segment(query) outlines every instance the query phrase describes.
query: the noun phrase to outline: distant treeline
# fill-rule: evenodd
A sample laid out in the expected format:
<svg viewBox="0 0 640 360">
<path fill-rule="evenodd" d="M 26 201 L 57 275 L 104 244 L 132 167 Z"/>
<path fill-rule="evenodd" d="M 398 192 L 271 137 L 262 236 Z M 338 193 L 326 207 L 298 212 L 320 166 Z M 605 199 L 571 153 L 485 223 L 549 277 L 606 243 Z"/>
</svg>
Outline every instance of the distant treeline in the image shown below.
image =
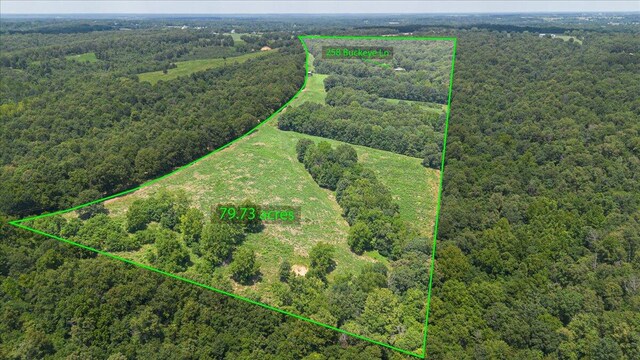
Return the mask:
<svg viewBox="0 0 640 360">
<path fill-rule="evenodd" d="M 384 26 L 362 26 L 354 28 L 366 30 L 373 29 L 393 29 L 402 33 L 423 31 L 434 28 L 453 29 L 470 29 L 474 28 L 481 29 L 485 29 L 493 31 L 520 32 L 525 32 L 562 33 L 569 31 L 580 30 L 580 28 L 572 27 L 544 26 L 522 26 L 507 24 L 478 23 L 478 24 L 455 25 L 445 24 L 423 25 L 416 24 L 414 25 L 400 25 L 396 26 L 392 25 Z M 591 31 L 599 31 L 596 29 L 588 29 Z"/>
<path fill-rule="evenodd" d="M 98 31 L 102 31 L 115 30 L 119 28 L 117 27 L 109 25 L 74 24 L 58 24 L 60 25 L 55 25 L 33 28 L 34 29 L 18 30 L 7 30 L 0 32 L 0 33 L 5 34 L 28 34 L 32 33 L 49 34 L 60 34 L 81 33 L 85 33 Z"/>
</svg>

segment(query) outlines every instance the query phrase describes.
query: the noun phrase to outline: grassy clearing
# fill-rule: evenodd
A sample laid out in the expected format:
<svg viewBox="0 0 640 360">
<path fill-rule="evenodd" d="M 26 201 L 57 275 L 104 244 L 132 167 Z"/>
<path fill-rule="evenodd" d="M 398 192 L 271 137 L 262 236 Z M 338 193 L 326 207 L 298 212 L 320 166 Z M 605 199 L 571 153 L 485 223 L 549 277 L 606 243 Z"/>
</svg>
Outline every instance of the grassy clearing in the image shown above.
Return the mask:
<svg viewBox="0 0 640 360">
<path fill-rule="evenodd" d="M 308 77 L 306 86 L 301 95 L 290 104 L 291 107 L 296 107 L 305 102 L 312 102 L 321 104 L 325 104 L 326 93 L 324 85 L 324 81 L 329 75 L 315 73 L 314 60 L 314 56 L 308 52 L 309 62 L 308 70 L 314 74 Z"/>
<path fill-rule="evenodd" d="M 71 60 L 79 62 L 87 62 L 91 63 L 99 61 L 98 60 L 95 53 L 93 52 L 90 52 L 86 53 L 74 55 L 70 55 L 65 57 L 67 60 Z"/>
<path fill-rule="evenodd" d="M 395 99 L 389 98 L 385 98 L 385 100 L 391 103 L 396 104 L 400 102 L 400 101 L 405 102 L 411 104 L 415 104 L 419 105 L 425 109 L 432 112 L 436 113 L 440 113 L 446 111 L 447 105 L 445 104 L 430 103 L 428 102 L 414 101 Z"/>
<path fill-rule="evenodd" d="M 337 275 L 357 272 L 368 263 L 380 262 L 388 266 L 388 260 L 374 251 L 359 256 L 350 251 L 346 239 L 349 227 L 341 215 L 342 210 L 335 200 L 333 192 L 319 187 L 296 158 L 295 146 L 300 138 L 309 138 L 316 142 L 327 141 L 335 147 L 343 142 L 296 133 L 277 130 L 277 116 L 255 132 L 192 166 L 133 193 L 104 202 L 112 216 L 122 221 L 127 208 L 137 199 L 148 196 L 162 189 L 185 191 L 196 207 L 209 216 L 216 204 L 248 200 L 265 205 L 301 206 L 302 219 L 300 225 L 287 225 L 267 224 L 261 233 L 249 235 L 241 246 L 251 248 L 256 252 L 262 275 L 261 281 L 251 286 L 243 286 L 233 283 L 233 293 L 253 297 L 256 293 L 264 303 L 278 304 L 273 295 L 279 284 L 277 274 L 280 263 L 286 259 L 296 268 L 304 270 L 309 267 L 308 253 L 314 245 L 321 242 L 332 244 L 336 249 L 336 268 L 329 276 L 330 281 Z M 361 146 L 354 146 L 361 162 L 376 172 L 380 180 L 389 187 L 395 200 L 400 206 L 400 217 L 417 225 L 424 236 L 430 238 L 433 232 L 439 172 L 423 167 L 419 159 Z M 297 106 L 306 101 L 324 103 L 325 95 L 323 81 L 327 75 L 315 74 L 308 79 L 307 88 L 290 106 Z M 218 287 L 211 277 L 212 273 L 199 258 L 192 256 L 194 263 L 183 276 Z M 118 253 L 122 257 L 146 263 L 144 254 L 151 245 L 137 251 Z M 229 267 L 219 267 L 214 272 L 229 278 Z"/>
<path fill-rule="evenodd" d="M 293 107 L 299 106 L 301 104 L 307 102 L 312 102 L 321 104 L 325 104 L 326 92 L 324 86 L 324 81 L 328 75 L 318 74 L 314 74 L 308 78 L 306 87 L 303 91 L 303 95 L 294 100 L 291 105 Z"/>
<path fill-rule="evenodd" d="M 570 41 L 568 40 L 573 39 L 574 42 L 580 45 L 582 45 L 582 40 L 580 40 L 573 36 L 563 35 L 556 35 L 555 38 L 561 39 L 565 41 Z"/>
<path fill-rule="evenodd" d="M 341 142 L 290 132 L 281 131 L 275 128 L 275 119 L 269 124 L 265 124 L 255 133 L 187 169 L 129 195 L 109 201 L 106 205 L 114 216 L 120 217 L 133 200 L 166 188 L 172 190 L 183 189 L 193 199 L 194 205 L 209 215 L 212 207 L 221 202 L 239 202 L 246 199 L 262 204 L 300 205 L 303 218 L 300 225 L 290 226 L 267 224 L 262 233 L 250 235 L 242 246 L 254 248 L 261 263 L 262 281 L 250 287 L 236 286 L 235 292 L 243 293 L 250 290 L 262 295 L 268 301 L 271 287 L 277 283 L 277 269 L 282 260 L 287 259 L 290 263 L 309 267 L 308 253 L 313 246 L 320 242 L 330 243 L 337 248 L 336 255 L 337 268 L 329 278 L 342 273 L 358 271 L 363 265 L 380 259 L 375 253 L 358 256 L 349 250 L 346 240 L 348 225 L 341 216 L 341 210 L 331 191 L 319 188 L 295 156 L 295 146 L 299 138 L 310 138 L 316 141 L 327 141 L 336 146 Z M 401 215 L 404 219 L 416 221 L 424 225 L 422 229 L 425 235 L 431 234 L 432 230 L 437 186 L 438 172 L 421 167 L 419 159 L 354 145 L 362 162 L 375 169 L 381 180 L 391 188 L 394 197 L 401 207 Z M 226 268 L 221 268 L 217 271 L 226 272 Z M 141 254 L 130 254 L 139 258 Z"/>
<path fill-rule="evenodd" d="M 177 68 L 169 69 L 165 75 L 162 71 L 157 71 L 138 74 L 139 80 L 142 81 L 147 81 L 154 84 L 161 80 L 166 81 L 174 79 L 182 76 L 186 76 L 196 72 L 202 71 L 223 66 L 242 63 L 250 59 L 262 56 L 270 52 L 255 52 L 225 59 L 220 58 L 208 59 L 192 60 L 175 63 Z"/>
<path fill-rule="evenodd" d="M 244 40 L 241 39 L 241 36 L 246 35 L 252 35 L 248 33 L 226 33 L 223 35 L 229 35 L 233 38 L 234 42 L 234 46 L 236 44 L 240 44 L 245 43 Z"/>
</svg>

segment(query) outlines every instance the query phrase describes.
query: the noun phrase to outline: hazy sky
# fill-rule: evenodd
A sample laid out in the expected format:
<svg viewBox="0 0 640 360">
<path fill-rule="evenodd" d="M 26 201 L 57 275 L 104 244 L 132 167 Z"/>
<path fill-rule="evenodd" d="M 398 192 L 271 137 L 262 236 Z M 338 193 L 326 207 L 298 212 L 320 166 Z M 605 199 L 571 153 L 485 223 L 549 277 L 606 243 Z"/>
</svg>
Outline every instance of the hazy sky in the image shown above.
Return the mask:
<svg viewBox="0 0 640 360">
<path fill-rule="evenodd" d="M 1 0 L 0 5 L 0 13 L 5 15 L 14 14 L 60 14 L 83 13 L 127 13 L 150 14 L 223 14 L 294 13 L 410 13 L 493 13 L 520 12 L 597 12 L 640 11 L 640 0 L 628 1 L 546 1 L 542 0 L 524 1 L 467 1 L 463 0 L 459 1 L 364 1 L 308 1 L 304 0 L 284 1 L 270 1 L 266 0 L 250 1 L 166 1 L 160 0 L 130 1 L 23 1 Z"/>
</svg>

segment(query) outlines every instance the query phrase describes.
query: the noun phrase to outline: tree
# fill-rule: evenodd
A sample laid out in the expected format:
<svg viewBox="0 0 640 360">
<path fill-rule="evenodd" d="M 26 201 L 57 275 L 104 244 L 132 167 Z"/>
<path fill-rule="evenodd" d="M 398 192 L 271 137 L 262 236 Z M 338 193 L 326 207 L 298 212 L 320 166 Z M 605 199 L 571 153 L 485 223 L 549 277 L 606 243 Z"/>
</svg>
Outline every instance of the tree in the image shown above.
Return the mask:
<svg viewBox="0 0 640 360">
<path fill-rule="evenodd" d="M 367 332 L 381 335 L 392 334 L 400 323 L 399 302 L 397 297 L 388 289 L 376 289 L 371 292 L 367 298 L 364 310 L 358 321 L 365 326 Z"/>
<path fill-rule="evenodd" d="M 225 223 L 212 222 L 204 226 L 198 251 L 204 259 L 208 261 L 211 266 L 216 266 L 222 263 L 230 256 L 234 246 L 238 245 L 244 237 L 241 227 Z"/>
<path fill-rule="evenodd" d="M 423 254 L 411 252 L 403 255 L 403 257 L 392 264 L 392 269 L 389 276 L 389 288 L 398 294 L 402 294 L 411 289 L 419 289 L 426 292 L 427 288 L 428 276 L 424 276 L 429 272 L 428 263 L 430 259 Z"/>
<path fill-rule="evenodd" d="M 87 220 L 77 232 L 76 239 L 89 246 L 108 251 L 125 251 L 138 249 L 140 245 L 124 231 L 121 225 L 108 216 L 103 214 L 99 214 Z"/>
<path fill-rule="evenodd" d="M 278 273 L 280 281 L 284 282 L 288 282 L 289 279 L 291 275 L 291 265 L 286 259 L 281 262 Z"/>
<path fill-rule="evenodd" d="M 155 251 L 152 251 L 149 255 L 150 262 L 162 270 L 172 272 L 181 272 L 185 271 L 190 263 L 190 256 L 185 246 L 179 240 L 177 233 L 167 229 L 160 229 L 156 234 Z"/>
<path fill-rule="evenodd" d="M 352 146 L 345 144 L 341 144 L 336 147 L 335 152 L 335 157 L 336 161 L 340 166 L 345 167 L 351 167 L 356 164 L 358 159 L 356 150 Z"/>
<path fill-rule="evenodd" d="M 259 275 L 259 265 L 256 261 L 256 256 L 254 251 L 248 248 L 241 248 L 235 252 L 233 261 L 229 267 L 233 279 L 241 284 L 248 285 Z"/>
<path fill-rule="evenodd" d="M 204 224 L 204 214 L 199 210 L 195 208 L 189 208 L 184 215 L 180 216 L 180 229 L 182 236 L 183 240 L 188 247 L 196 247 L 200 240 L 202 231 Z"/>
<path fill-rule="evenodd" d="M 363 221 L 356 221 L 349 229 L 347 240 L 351 250 L 357 254 L 361 255 L 364 251 L 372 249 L 372 244 L 373 234 L 369 228 L 369 226 Z"/>
<path fill-rule="evenodd" d="M 335 252 L 335 248 L 331 245 L 322 243 L 317 243 L 311 250 L 309 255 L 310 261 L 310 270 L 309 272 L 310 276 L 315 276 L 321 279 L 325 280 L 327 275 L 335 268 L 335 262 L 333 258 Z"/>
<path fill-rule="evenodd" d="M 98 203 L 83 207 L 77 210 L 78 217 L 82 220 L 86 220 L 98 214 L 108 214 L 108 210 L 104 207 L 104 203 L 100 202 Z M 94 201 L 99 199 L 101 194 L 96 190 L 90 189 L 82 192 L 78 195 L 78 205 L 84 204 L 89 202 Z"/>
<path fill-rule="evenodd" d="M 143 199 L 138 199 L 133 202 L 129 208 L 126 215 L 127 221 L 127 232 L 133 233 L 145 229 L 148 223 L 152 221 L 152 217 L 147 208 L 147 203 Z"/>
<path fill-rule="evenodd" d="M 315 144 L 312 140 L 305 138 L 303 138 L 297 141 L 296 148 L 297 158 L 299 162 L 303 163 L 304 161 L 305 153 L 306 153 L 308 149 L 312 148 Z"/>
</svg>

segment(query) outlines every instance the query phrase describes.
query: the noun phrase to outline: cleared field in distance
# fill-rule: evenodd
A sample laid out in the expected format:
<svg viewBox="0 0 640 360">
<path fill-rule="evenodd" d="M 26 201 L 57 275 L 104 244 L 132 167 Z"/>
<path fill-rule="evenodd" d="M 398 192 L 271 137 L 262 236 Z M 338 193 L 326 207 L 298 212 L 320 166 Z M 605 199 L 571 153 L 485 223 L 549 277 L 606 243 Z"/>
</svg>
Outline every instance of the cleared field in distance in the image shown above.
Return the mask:
<svg viewBox="0 0 640 360">
<path fill-rule="evenodd" d="M 425 109 L 429 111 L 431 111 L 435 113 L 441 113 L 445 111 L 446 111 L 447 105 L 445 104 L 428 103 L 428 102 L 417 101 L 403 100 L 398 99 L 384 98 L 389 102 L 395 104 L 399 103 L 400 101 L 405 102 L 409 104 L 415 104 L 419 105 Z"/>
<path fill-rule="evenodd" d="M 561 39 L 565 41 L 570 41 L 568 40 L 573 39 L 574 42 L 580 44 L 578 45 L 582 45 L 582 40 L 580 40 L 573 36 L 563 35 L 556 35 L 555 39 L 556 38 Z"/>
<path fill-rule="evenodd" d="M 81 62 L 91 62 L 89 63 L 95 62 L 98 60 L 95 53 L 93 52 L 90 52 L 81 54 L 73 55 L 69 55 L 65 57 L 67 60 L 71 60 Z"/>
<path fill-rule="evenodd" d="M 196 72 L 203 71 L 210 69 L 227 65 L 238 64 L 257 57 L 262 56 L 271 52 L 254 52 L 234 57 L 230 57 L 225 60 L 221 58 L 210 59 L 192 60 L 175 63 L 177 67 L 172 69 L 168 69 L 167 74 L 164 74 L 163 71 L 157 71 L 138 74 L 139 80 L 142 81 L 147 81 L 154 84 L 161 80 L 165 81 L 174 79 L 182 76 L 186 76 Z"/>
<path fill-rule="evenodd" d="M 226 33 L 223 35 L 228 35 L 232 37 L 234 41 L 234 44 L 237 44 L 244 43 L 244 40 L 241 39 L 241 36 L 246 35 L 252 35 L 248 33 Z"/>
</svg>

